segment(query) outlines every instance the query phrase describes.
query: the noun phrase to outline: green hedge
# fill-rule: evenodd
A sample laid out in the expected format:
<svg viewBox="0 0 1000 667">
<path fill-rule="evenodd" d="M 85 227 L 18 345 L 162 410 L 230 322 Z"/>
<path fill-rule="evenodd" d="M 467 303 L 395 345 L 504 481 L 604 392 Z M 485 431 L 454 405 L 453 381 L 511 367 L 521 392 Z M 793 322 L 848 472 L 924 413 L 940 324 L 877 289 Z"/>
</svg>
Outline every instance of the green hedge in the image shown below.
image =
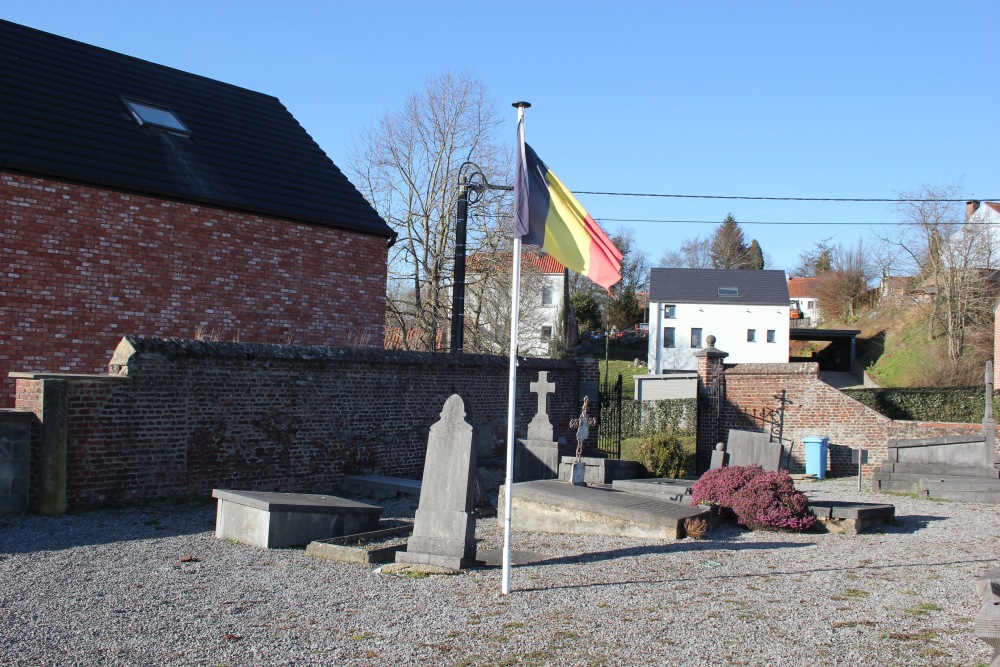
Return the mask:
<svg viewBox="0 0 1000 667">
<path fill-rule="evenodd" d="M 695 435 L 697 427 L 697 403 L 695 398 L 651 401 L 622 400 L 622 438 L 631 438 L 666 432 L 672 428 L 680 435 Z"/>
<path fill-rule="evenodd" d="M 983 420 L 985 407 L 985 389 L 981 386 L 969 387 L 915 388 L 851 389 L 843 391 L 848 395 L 889 418 L 900 420 L 929 421 L 964 423 L 979 423 Z M 998 414 L 996 398 L 994 398 L 994 415 Z"/>
</svg>

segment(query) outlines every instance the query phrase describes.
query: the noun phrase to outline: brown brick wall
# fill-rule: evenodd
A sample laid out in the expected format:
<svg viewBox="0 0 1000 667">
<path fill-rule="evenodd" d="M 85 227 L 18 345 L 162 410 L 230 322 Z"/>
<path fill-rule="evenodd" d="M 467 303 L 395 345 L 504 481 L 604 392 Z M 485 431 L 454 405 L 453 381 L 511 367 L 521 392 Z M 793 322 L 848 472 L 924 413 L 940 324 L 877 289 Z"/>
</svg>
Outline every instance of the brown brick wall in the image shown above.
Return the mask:
<svg viewBox="0 0 1000 667">
<path fill-rule="evenodd" d="M 857 475 L 857 464 L 851 464 L 851 448 L 870 449 L 866 476 L 886 458 L 886 441 L 896 438 L 913 438 L 980 433 L 980 424 L 966 424 L 895 421 L 881 415 L 820 380 L 816 363 L 793 363 L 789 364 L 740 364 L 726 367 L 722 377 L 723 386 L 720 431 L 724 439 L 730 429 L 763 430 L 748 414 L 755 409 L 779 407 L 777 397 L 785 389 L 786 399 L 784 437 L 791 440 L 793 460 L 791 466 L 793 472 L 804 472 L 803 438 L 811 436 L 825 436 L 829 438 L 829 466 L 833 475 Z M 699 438 L 699 461 L 709 457 L 712 444 L 706 438 Z M 699 430 L 712 428 L 710 424 L 699 424 Z"/>
<path fill-rule="evenodd" d="M 0 407 L 13 405 L 15 384 L 7 378 L 8 371 L 101 372 L 122 335 L 194 338 L 198 334 L 258 342 L 330 345 L 363 344 L 381 347 L 383 338 L 387 250 L 384 238 L 14 174 L 0 172 L 0 377 Z"/>
<path fill-rule="evenodd" d="M 111 367 L 122 378 L 68 378 L 67 500 L 70 507 L 140 498 L 209 493 L 214 488 L 333 493 L 344 475 L 378 470 L 384 474 L 420 478 L 428 433 L 449 395 L 459 393 L 465 400 L 470 423 L 478 427 L 480 456 L 505 456 L 508 359 L 499 357 L 311 347 L 170 341 L 133 341 L 140 350 L 131 354 L 124 365 Z M 551 417 L 557 437 L 569 435 L 568 421 L 578 412 L 579 370 L 572 362 L 524 358 L 519 363 L 516 434 L 523 435 L 538 403 L 527 387 L 542 369 L 558 386 L 551 400 Z M 18 394 L 27 402 L 44 379 L 19 379 Z"/>
</svg>

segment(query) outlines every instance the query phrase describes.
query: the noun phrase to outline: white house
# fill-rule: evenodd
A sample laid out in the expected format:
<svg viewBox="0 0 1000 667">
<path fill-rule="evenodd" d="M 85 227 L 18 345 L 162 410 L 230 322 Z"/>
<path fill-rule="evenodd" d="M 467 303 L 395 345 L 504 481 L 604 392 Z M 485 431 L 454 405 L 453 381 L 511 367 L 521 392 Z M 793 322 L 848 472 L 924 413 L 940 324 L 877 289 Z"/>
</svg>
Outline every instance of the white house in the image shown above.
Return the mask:
<svg viewBox="0 0 1000 667">
<path fill-rule="evenodd" d="M 817 278 L 813 277 L 790 278 L 787 284 L 790 301 L 797 309 L 801 316 L 799 320 L 808 323 L 804 326 L 816 326 L 820 321 L 819 300 L 817 294 Z"/>
<path fill-rule="evenodd" d="M 716 347 L 728 353 L 727 363 L 777 362 L 787 363 L 789 359 L 789 294 L 784 271 L 774 270 L 741 270 L 659 268 L 650 270 L 650 323 L 648 365 L 651 373 L 667 373 L 679 370 L 697 370 L 697 364 L 693 353 L 704 346 L 708 334 L 716 337 Z"/>
<path fill-rule="evenodd" d="M 526 249 L 522 254 L 518 348 L 519 354 L 536 357 L 546 357 L 552 354 L 551 343 L 559 330 L 558 319 L 562 311 L 565 286 L 565 267 L 550 255 Z M 507 349 L 508 339 L 504 329 L 509 324 L 511 253 L 483 254 L 470 256 L 468 267 L 465 325 L 482 330 L 483 346 L 498 354 Z"/>
</svg>

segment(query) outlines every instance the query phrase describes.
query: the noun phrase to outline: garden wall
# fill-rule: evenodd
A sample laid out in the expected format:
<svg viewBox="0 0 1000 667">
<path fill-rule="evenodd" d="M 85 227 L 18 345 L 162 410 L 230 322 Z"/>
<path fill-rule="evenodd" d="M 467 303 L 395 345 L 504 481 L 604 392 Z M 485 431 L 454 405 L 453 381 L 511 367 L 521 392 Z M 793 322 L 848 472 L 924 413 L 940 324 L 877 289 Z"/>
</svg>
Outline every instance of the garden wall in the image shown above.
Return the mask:
<svg viewBox="0 0 1000 667">
<path fill-rule="evenodd" d="M 509 359 L 483 355 L 451 355 L 377 350 L 170 340 L 126 337 L 118 346 L 106 377 L 17 373 L 17 408 L 35 413 L 41 422 L 39 442 L 33 445 L 29 509 L 58 513 L 59 499 L 50 497 L 59 477 L 59 438 L 63 438 L 64 507 L 185 494 L 207 495 L 213 488 L 326 493 L 334 492 L 344 475 L 372 472 L 415 478 L 421 476 L 428 432 L 449 394 L 458 393 L 464 398 L 469 421 L 477 428 L 477 450 L 480 456 L 502 456 L 505 452 Z M 581 363 L 547 359 L 520 359 L 518 373 L 516 434 L 524 433 L 538 403 L 527 387 L 545 369 L 558 388 L 550 398 L 550 414 L 557 436 L 569 434 L 568 421 L 579 412 L 580 382 L 596 383 L 597 359 L 587 358 Z"/>
<path fill-rule="evenodd" d="M 863 472 L 867 477 L 886 457 L 888 439 L 932 437 L 980 433 L 981 424 L 906 421 L 889 419 L 820 380 L 816 363 L 722 365 L 722 358 L 700 359 L 699 392 L 704 395 L 703 387 L 716 386 L 720 396 L 718 410 L 711 415 L 699 410 L 698 463 L 699 470 L 707 469 L 715 442 L 726 439 L 729 429 L 764 431 L 764 427 L 750 416 L 754 409 L 778 408 L 781 391 L 785 391 L 784 437 L 786 446 L 791 443 L 792 458 L 790 467 L 793 472 L 805 472 L 803 438 L 810 436 L 825 436 L 829 438 L 829 466 L 832 475 L 857 475 L 857 465 L 851 463 L 851 449 L 868 448 L 870 459 Z M 721 366 L 721 372 L 710 369 L 709 365 Z"/>
</svg>

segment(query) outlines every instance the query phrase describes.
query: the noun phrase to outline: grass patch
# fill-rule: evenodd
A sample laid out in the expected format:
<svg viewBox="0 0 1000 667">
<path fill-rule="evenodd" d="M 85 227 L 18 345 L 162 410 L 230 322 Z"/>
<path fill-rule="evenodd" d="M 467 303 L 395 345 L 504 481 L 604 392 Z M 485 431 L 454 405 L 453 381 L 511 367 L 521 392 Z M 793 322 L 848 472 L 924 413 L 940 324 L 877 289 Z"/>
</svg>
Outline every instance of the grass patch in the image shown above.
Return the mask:
<svg viewBox="0 0 1000 667">
<path fill-rule="evenodd" d="M 922 616 L 934 611 L 939 611 L 942 609 L 939 605 L 932 603 L 921 603 L 921 604 L 906 610 L 906 613 L 916 616 Z"/>
</svg>

